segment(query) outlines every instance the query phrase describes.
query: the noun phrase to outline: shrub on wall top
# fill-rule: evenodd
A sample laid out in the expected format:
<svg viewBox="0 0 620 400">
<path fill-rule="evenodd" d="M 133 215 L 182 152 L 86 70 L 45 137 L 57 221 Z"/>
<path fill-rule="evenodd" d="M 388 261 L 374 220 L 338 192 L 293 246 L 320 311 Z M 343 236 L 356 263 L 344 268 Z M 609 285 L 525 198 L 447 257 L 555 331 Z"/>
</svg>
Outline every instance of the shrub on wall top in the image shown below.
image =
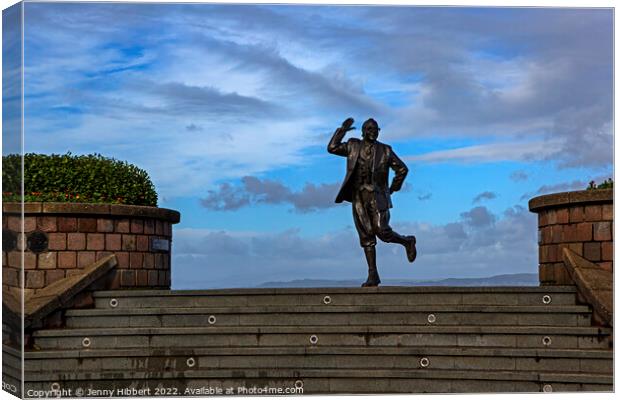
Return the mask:
<svg viewBox="0 0 620 400">
<path fill-rule="evenodd" d="M 106 203 L 157 206 L 157 194 L 147 173 L 134 165 L 96 154 L 77 156 L 70 153 L 63 155 L 49 155 L 29 153 L 24 155 L 24 201 Z M 20 154 L 2 156 L 3 194 L 3 201 L 20 201 Z"/>
<path fill-rule="evenodd" d="M 597 185 L 595 181 L 591 181 L 588 186 L 587 190 L 608 189 L 613 189 L 613 178 L 608 178 L 610 179 L 606 179 L 603 183 Z"/>
</svg>

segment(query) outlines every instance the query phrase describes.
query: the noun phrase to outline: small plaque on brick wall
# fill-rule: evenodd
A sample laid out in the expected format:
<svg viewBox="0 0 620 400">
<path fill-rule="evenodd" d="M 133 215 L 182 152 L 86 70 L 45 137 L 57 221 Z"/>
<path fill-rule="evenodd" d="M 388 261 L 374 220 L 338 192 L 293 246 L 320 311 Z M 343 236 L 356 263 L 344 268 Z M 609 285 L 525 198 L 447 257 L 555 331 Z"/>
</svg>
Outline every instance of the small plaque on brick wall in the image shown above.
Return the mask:
<svg viewBox="0 0 620 400">
<path fill-rule="evenodd" d="M 156 238 L 151 238 L 151 251 L 157 251 L 168 252 L 170 249 L 170 242 L 168 239 Z"/>
</svg>

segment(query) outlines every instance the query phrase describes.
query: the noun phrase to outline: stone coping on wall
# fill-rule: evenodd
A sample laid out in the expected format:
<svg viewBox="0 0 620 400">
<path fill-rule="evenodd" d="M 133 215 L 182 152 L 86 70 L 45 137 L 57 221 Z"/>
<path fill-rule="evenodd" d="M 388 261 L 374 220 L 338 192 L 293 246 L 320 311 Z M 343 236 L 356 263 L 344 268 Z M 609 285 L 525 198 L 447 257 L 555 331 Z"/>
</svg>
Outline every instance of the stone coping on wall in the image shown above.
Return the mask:
<svg viewBox="0 0 620 400">
<path fill-rule="evenodd" d="M 594 190 L 589 190 L 566 192 L 557 193 L 539 196 L 532 199 L 528 202 L 530 211 L 535 212 L 545 208 L 564 206 L 575 206 L 584 204 L 605 203 L 613 202 L 613 189 L 598 189 Z"/>
<path fill-rule="evenodd" d="M 180 213 L 174 210 L 156 207 L 115 204 L 83 203 L 43 202 L 24 202 L 23 209 L 25 214 L 71 214 L 94 215 L 105 215 L 135 217 L 143 217 L 161 220 L 175 224 L 180 222 Z M 22 203 L 14 202 L 8 202 L 2 204 L 2 212 L 8 214 L 20 214 L 22 211 Z"/>
<path fill-rule="evenodd" d="M 53 312 L 63 307 L 70 305 L 73 299 L 92 284 L 102 278 L 118 264 L 115 255 L 109 255 L 78 271 L 78 274 L 68 276 L 45 287 L 24 295 L 23 323 L 25 328 L 29 327 L 33 323 L 42 319 Z M 10 298 L 15 296 L 7 291 L 3 291 L 3 302 L 5 298 L 13 301 L 7 302 L 7 307 L 16 315 L 21 315 L 21 307 L 15 310 L 15 304 L 19 305 L 20 302 Z"/>
<path fill-rule="evenodd" d="M 605 324 L 609 326 L 613 326 L 613 276 L 612 272 L 602 269 L 597 265 L 589 261 L 568 249 L 564 247 L 563 252 L 563 260 L 568 272 L 578 288 L 578 291 L 583 297 L 593 308 L 597 317 Z"/>
</svg>

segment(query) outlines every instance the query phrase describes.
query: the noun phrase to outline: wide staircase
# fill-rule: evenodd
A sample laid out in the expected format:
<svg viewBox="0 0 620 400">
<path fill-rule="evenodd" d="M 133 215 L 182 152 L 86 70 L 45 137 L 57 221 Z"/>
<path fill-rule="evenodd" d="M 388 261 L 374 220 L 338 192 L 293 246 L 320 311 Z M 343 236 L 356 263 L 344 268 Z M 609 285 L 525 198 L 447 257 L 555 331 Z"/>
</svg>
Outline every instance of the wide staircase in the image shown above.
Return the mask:
<svg viewBox="0 0 620 400">
<path fill-rule="evenodd" d="M 25 354 L 26 389 L 48 390 L 54 388 L 89 390 L 127 390 L 116 394 L 135 394 L 138 389 L 148 390 L 149 395 L 196 395 L 232 393 L 237 394 L 402 393 L 613 391 L 612 329 L 592 325 L 592 309 L 578 304 L 574 286 L 545 287 L 400 287 L 360 288 L 242 289 L 187 291 L 131 290 L 94 292 L 95 308 L 67 310 L 64 328 L 39 330 L 33 334 L 33 348 Z"/>
</svg>

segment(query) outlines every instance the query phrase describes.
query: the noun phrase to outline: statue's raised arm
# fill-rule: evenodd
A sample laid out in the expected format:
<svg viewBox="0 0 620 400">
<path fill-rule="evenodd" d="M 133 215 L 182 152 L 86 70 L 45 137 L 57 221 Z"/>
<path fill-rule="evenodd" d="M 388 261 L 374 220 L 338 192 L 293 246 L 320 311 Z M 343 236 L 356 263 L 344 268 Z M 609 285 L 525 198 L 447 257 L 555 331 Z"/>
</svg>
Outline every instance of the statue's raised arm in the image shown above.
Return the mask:
<svg viewBox="0 0 620 400">
<path fill-rule="evenodd" d="M 328 145 L 327 149 L 329 153 L 347 157 L 348 153 L 346 143 L 342 143 L 342 140 L 348 131 L 355 129 L 356 128 L 352 126 L 354 122 L 354 118 L 347 118 L 340 127 L 336 129 Z"/>
</svg>

